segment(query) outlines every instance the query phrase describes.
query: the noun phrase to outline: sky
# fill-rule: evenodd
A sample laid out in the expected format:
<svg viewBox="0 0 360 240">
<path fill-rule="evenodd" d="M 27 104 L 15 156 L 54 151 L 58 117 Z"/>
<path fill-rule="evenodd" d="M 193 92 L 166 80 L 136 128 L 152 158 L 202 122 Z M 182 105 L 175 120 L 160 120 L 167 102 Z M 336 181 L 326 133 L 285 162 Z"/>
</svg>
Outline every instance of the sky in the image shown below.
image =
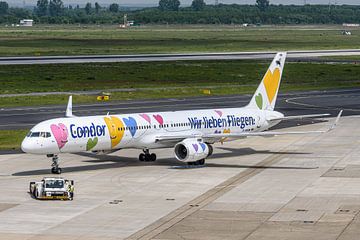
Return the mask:
<svg viewBox="0 0 360 240">
<path fill-rule="evenodd" d="M 160 0 L 63 0 L 64 4 L 66 5 L 70 4 L 74 5 L 78 4 L 83 5 L 88 2 L 94 3 L 97 2 L 100 4 L 107 5 L 114 2 L 118 3 L 121 5 L 142 5 L 146 6 L 157 5 Z M 328 4 L 329 0 L 287 0 L 288 1 L 282 0 L 270 0 L 270 4 L 294 4 L 299 5 L 304 4 L 304 1 L 308 4 Z M 5 0 L 12 6 L 22 6 L 24 1 L 26 5 L 35 5 L 38 0 Z M 241 4 L 254 4 L 256 0 L 217 0 L 221 3 L 228 4 L 234 3 Z M 360 5 L 360 0 L 330 0 L 331 2 L 333 4 L 353 4 Z M 192 0 L 179 0 L 183 6 L 191 4 Z M 214 4 L 215 0 L 204 0 L 208 4 Z"/>
</svg>

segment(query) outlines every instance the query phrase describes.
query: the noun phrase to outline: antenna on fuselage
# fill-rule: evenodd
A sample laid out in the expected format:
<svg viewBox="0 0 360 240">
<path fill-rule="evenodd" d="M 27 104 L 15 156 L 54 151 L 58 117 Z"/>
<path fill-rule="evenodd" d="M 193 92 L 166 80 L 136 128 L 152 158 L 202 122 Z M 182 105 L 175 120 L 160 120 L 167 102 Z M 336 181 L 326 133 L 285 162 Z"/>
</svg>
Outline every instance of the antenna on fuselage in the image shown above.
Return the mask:
<svg viewBox="0 0 360 240">
<path fill-rule="evenodd" d="M 72 110 L 72 96 L 69 96 L 69 98 L 68 102 L 65 116 L 68 117 L 73 117 Z"/>
</svg>

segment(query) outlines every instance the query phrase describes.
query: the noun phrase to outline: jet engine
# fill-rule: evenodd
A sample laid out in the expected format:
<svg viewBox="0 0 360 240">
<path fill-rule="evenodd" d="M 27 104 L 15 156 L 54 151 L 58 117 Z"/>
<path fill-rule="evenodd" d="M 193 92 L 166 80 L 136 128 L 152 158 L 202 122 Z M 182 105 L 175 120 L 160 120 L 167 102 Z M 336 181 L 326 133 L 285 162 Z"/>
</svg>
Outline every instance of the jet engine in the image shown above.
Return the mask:
<svg viewBox="0 0 360 240">
<path fill-rule="evenodd" d="M 193 162 L 207 158 L 208 156 L 212 154 L 212 146 L 202 142 L 197 139 L 186 139 L 181 142 L 175 145 L 175 146 L 174 150 L 176 159 L 183 162 Z"/>
</svg>

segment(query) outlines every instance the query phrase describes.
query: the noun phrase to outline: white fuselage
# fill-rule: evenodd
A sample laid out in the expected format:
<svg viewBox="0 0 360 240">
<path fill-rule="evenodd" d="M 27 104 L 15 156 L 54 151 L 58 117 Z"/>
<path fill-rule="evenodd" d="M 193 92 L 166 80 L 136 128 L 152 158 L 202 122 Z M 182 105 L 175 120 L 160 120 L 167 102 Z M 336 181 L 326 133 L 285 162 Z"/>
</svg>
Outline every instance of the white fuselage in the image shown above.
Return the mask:
<svg viewBox="0 0 360 240">
<path fill-rule="evenodd" d="M 70 153 L 89 151 L 109 151 L 126 148 L 149 149 L 173 147 L 176 143 L 166 142 L 157 142 L 156 138 L 164 135 L 168 136 L 195 135 L 223 133 L 258 132 L 265 130 L 279 122 L 272 121 L 270 125 L 269 119 L 283 116 L 280 112 L 245 108 L 228 108 L 226 109 L 200 110 L 144 113 L 80 117 L 62 118 L 54 119 L 42 122 L 33 127 L 28 135 L 24 140 L 22 144 L 23 151 L 36 154 L 47 154 Z"/>
</svg>

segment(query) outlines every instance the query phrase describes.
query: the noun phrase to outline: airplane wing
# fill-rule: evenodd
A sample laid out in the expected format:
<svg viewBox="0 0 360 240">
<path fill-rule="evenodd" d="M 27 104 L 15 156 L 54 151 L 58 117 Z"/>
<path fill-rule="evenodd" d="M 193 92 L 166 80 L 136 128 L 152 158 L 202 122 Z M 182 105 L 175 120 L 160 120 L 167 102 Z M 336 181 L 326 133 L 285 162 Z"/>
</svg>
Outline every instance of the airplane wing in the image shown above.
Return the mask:
<svg viewBox="0 0 360 240">
<path fill-rule="evenodd" d="M 333 123 L 327 130 L 309 131 L 275 131 L 253 132 L 231 133 L 208 134 L 200 134 L 178 135 L 169 135 L 157 136 L 155 141 L 158 142 L 165 142 L 163 141 L 171 142 L 182 141 L 183 139 L 192 138 L 199 138 L 206 139 L 217 140 L 225 138 L 240 138 L 238 139 L 254 136 L 271 137 L 281 135 L 288 135 L 311 134 L 319 134 L 328 132 L 334 129 L 338 123 L 343 111 L 344 110 L 341 110 Z"/>
<path fill-rule="evenodd" d="M 279 118 L 275 118 L 267 120 L 269 121 L 279 121 L 290 120 L 294 120 L 308 118 L 312 118 L 321 117 L 330 116 L 330 114 L 313 114 L 309 115 L 305 115 L 291 116 L 286 116 Z"/>
</svg>

